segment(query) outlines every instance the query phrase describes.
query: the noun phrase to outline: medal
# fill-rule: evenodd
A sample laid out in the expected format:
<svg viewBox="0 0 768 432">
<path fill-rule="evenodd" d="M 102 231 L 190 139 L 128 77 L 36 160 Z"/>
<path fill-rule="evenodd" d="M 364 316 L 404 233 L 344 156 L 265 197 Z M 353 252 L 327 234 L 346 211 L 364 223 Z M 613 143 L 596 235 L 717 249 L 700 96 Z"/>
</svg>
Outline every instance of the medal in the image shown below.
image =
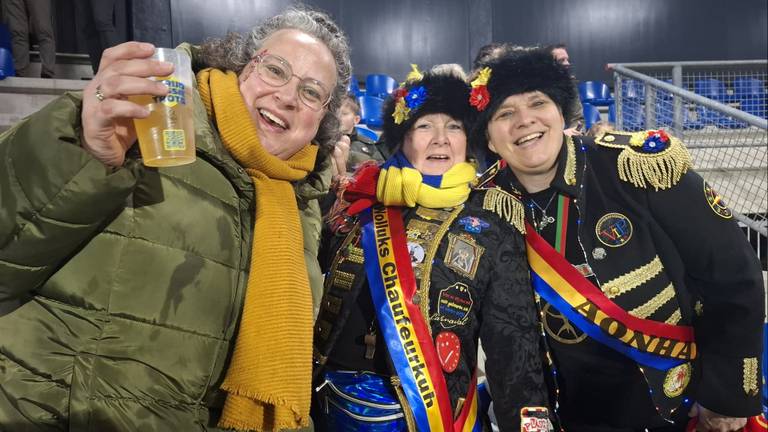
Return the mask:
<svg viewBox="0 0 768 432">
<path fill-rule="evenodd" d="M 438 357 L 443 370 L 447 373 L 451 373 L 455 371 L 458 365 L 460 356 L 461 346 L 460 340 L 456 334 L 450 331 L 443 331 L 436 336 L 435 343 Z"/>
</svg>

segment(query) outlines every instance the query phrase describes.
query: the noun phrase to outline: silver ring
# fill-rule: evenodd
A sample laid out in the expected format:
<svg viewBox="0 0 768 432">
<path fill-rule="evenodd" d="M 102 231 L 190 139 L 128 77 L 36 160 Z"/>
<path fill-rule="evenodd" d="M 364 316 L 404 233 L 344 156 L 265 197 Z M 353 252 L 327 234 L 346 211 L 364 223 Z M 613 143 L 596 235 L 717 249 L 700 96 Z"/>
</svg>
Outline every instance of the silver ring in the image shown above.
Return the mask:
<svg viewBox="0 0 768 432">
<path fill-rule="evenodd" d="M 103 102 L 105 98 L 100 85 L 98 85 L 95 91 L 95 97 L 100 101 L 98 102 Z"/>
</svg>

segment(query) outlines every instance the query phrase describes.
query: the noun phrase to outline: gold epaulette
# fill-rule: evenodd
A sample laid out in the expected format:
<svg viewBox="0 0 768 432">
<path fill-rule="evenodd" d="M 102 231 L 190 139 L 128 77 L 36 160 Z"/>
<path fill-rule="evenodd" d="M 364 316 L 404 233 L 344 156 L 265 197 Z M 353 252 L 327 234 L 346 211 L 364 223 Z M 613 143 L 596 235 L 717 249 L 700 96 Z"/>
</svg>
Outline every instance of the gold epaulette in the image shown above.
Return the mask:
<svg viewBox="0 0 768 432">
<path fill-rule="evenodd" d="M 611 131 L 603 134 L 595 138 L 595 142 L 601 146 L 622 149 L 618 157 L 617 166 L 620 179 L 641 188 L 647 188 L 649 184 L 656 190 L 668 189 L 677 184 L 681 178 L 692 166 L 691 156 L 681 141 L 668 134 L 669 141 L 662 150 L 657 150 L 658 143 L 654 142 L 650 144 L 646 142 L 648 134 L 655 131 L 641 131 L 632 133 Z"/>
<path fill-rule="evenodd" d="M 486 189 L 483 204 L 483 209 L 491 211 L 495 213 L 500 217 L 516 228 L 521 234 L 525 234 L 525 208 L 523 203 L 515 196 L 497 187 L 490 189 Z"/>
</svg>

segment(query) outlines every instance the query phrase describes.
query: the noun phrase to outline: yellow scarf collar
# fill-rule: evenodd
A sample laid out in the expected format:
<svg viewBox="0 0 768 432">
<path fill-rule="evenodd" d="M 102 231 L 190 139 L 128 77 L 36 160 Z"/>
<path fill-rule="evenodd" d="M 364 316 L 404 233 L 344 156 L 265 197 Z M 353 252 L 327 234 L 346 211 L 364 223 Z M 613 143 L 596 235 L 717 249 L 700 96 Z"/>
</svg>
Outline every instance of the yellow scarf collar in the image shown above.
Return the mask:
<svg viewBox="0 0 768 432">
<path fill-rule="evenodd" d="M 378 200 L 387 206 L 398 206 L 413 207 L 417 204 L 429 208 L 447 208 L 454 207 L 465 202 L 470 192 L 470 186 L 476 177 L 476 170 L 471 164 L 464 162 L 456 164 L 443 174 L 439 187 L 433 186 L 423 182 L 423 175 L 413 167 L 407 166 L 404 157 L 395 155 L 382 165 L 377 183 L 376 195 Z"/>
<path fill-rule="evenodd" d="M 248 173 L 254 182 L 256 207 L 250 270 L 242 315 L 233 355 L 221 388 L 228 392 L 219 427 L 241 430 L 274 430 L 308 426 L 311 388 L 312 299 L 303 251 L 303 236 L 297 207 L 291 182 L 304 178 L 313 168 L 318 148 L 314 145 L 308 145 L 284 161 L 268 153 L 260 144 L 256 130 L 240 93 L 236 74 L 213 69 L 206 69 L 198 73 L 199 93 L 210 118 L 215 118 L 224 146 Z"/>
</svg>

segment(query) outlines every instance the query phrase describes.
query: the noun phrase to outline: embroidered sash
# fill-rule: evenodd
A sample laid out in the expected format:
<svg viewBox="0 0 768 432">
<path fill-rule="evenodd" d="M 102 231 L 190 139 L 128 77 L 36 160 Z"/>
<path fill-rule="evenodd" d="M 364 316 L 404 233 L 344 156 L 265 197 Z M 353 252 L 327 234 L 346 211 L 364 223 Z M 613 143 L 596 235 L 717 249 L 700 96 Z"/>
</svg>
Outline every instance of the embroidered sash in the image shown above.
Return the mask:
<svg viewBox="0 0 768 432">
<path fill-rule="evenodd" d="M 694 359 L 697 353 L 692 326 L 673 325 L 636 317 L 631 315 L 606 297 L 603 292 L 582 275 L 561 255 L 528 224 L 526 224 L 526 244 L 533 286 L 537 293 L 561 312 L 576 326 L 595 340 L 631 358 L 638 363 L 658 369 L 665 370 Z"/>
<path fill-rule="evenodd" d="M 379 204 L 361 214 L 362 230 L 362 244 L 364 252 L 366 273 L 380 328 L 393 364 L 400 380 L 418 430 L 434 432 L 465 432 L 482 430 L 477 412 L 476 387 L 474 377 L 461 413 L 454 423 L 450 399 L 443 374 L 430 333 L 418 306 L 412 302 L 417 289 L 410 258 L 400 209 L 396 207 L 385 207 Z"/>
</svg>

